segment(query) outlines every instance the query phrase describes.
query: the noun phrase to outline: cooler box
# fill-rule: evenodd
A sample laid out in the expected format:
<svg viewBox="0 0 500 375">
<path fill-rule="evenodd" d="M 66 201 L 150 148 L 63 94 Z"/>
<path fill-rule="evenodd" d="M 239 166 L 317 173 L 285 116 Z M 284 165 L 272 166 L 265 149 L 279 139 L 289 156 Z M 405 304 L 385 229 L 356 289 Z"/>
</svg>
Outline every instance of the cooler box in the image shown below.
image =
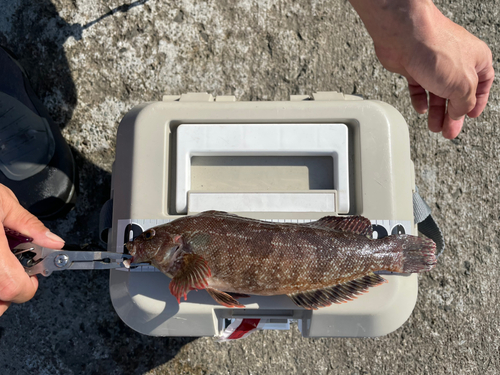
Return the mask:
<svg viewBox="0 0 500 375">
<path fill-rule="evenodd" d="M 125 242 L 146 229 L 187 215 L 209 210 L 221 210 L 248 217 L 281 222 L 309 222 L 328 215 L 363 215 L 372 221 L 375 238 L 398 233 L 418 234 L 413 217 L 414 167 L 410 157 L 408 129 L 403 117 L 389 104 L 334 92 L 320 92 L 311 96 L 292 96 L 289 102 L 237 102 L 233 96 L 214 96 L 203 93 L 190 93 L 179 96 L 165 96 L 162 102 L 145 103 L 134 108 L 123 118 L 118 129 L 116 155 L 112 176 L 112 211 L 111 228 L 108 233 L 108 251 L 123 252 Z M 417 298 L 418 275 L 384 273 L 388 282 L 349 302 L 312 311 L 299 308 L 286 296 L 263 297 L 253 296 L 240 300 L 247 308 L 227 308 L 216 303 L 205 290 L 189 292 L 187 300 L 179 304 L 169 291 L 169 278 L 151 266 L 140 266 L 133 270 L 110 270 L 110 292 L 113 305 L 121 319 L 134 330 L 147 335 L 160 336 L 218 336 L 231 319 L 253 318 L 270 319 L 267 328 L 286 329 L 291 321 L 296 320 L 304 337 L 368 337 L 385 335 L 401 326 L 410 316 Z"/>
</svg>

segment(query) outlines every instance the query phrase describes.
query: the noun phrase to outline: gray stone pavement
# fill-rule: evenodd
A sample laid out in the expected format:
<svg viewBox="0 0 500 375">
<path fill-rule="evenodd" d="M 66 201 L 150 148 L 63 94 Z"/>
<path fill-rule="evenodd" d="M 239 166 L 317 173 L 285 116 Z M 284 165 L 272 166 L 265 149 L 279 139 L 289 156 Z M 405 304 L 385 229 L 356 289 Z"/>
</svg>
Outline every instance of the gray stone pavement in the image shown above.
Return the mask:
<svg viewBox="0 0 500 375">
<path fill-rule="evenodd" d="M 107 272 L 76 272 L 56 274 L 40 281 L 40 289 L 32 301 L 11 308 L 0 320 L 0 373 L 5 374 L 427 374 L 496 374 L 500 369 L 499 228 L 499 129 L 500 109 L 498 77 L 493 86 L 490 102 L 483 115 L 475 120 L 467 120 L 464 130 L 456 140 L 449 141 L 426 130 L 426 119 L 412 110 L 404 78 L 385 71 L 376 59 L 369 36 L 347 0 L 244 0 L 236 2 L 224 0 L 153 0 L 137 2 L 74 0 L 0 0 L 0 43 L 14 51 L 29 74 L 34 87 L 75 152 L 79 170 L 79 199 L 74 210 L 62 219 L 46 224 L 70 243 L 97 243 L 98 211 L 109 195 L 111 167 L 114 157 L 116 127 L 124 114 L 139 102 L 160 100 L 162 95 L 199 91 L 237 96 L 238 100 L 287 100 L 291 94 L 309 94 L 314 91 L 335 90 L 388 102 L 401 112 L 409 125 L 417 183 L 446 235 L 447 250 L 434 271 L 421 276 L 419 298 L 412 316 L 401 328 L 384 337 L 365 339 L 303 339 L 295 326 L 288 332 L 258 332 L 244 341 L 221 345 L 210 338 L 159 338 L 143 336 L 126 327 L 115 314 L 109 298 Z M 497 0 L 473 1 L 440 1 L 438 5 L 446 15 L 490 44 L 497 73 L 500 69 L 500 4 Z"/>
</svg>

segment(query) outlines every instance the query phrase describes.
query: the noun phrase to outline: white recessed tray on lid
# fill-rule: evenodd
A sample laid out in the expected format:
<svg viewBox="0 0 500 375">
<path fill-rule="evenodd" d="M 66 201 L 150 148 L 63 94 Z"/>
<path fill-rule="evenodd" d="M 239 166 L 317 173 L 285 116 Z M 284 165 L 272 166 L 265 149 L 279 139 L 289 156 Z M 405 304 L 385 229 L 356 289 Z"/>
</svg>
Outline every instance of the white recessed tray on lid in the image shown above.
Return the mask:
<svg viewBox="0 0 500 375">
<path fill-rule="evenodd" d="M 180 215 L 189 212 L 199 212 L 211 209 L 216 209 L 234 212 L 327 212 L 349 213 L 348 129 L 346 125 L 337 123 L 305 124 L 281 123 L 283 124 L 184 124 L 177 127 L 176 184 L 176 210 Z M 192 192 L 187 196 L 191 189 L 191 159 L 197 156 L 331 156 L 333 160 L 333 191 L 268 192 Z"/>
</svg>

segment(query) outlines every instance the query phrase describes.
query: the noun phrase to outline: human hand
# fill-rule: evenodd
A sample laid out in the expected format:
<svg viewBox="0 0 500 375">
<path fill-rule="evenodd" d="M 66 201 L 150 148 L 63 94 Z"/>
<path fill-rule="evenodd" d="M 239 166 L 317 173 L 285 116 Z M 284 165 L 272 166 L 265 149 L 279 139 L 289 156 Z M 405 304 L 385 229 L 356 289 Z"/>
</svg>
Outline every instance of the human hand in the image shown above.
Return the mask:
<svg viewBox="0 0 500 375">
<path fill-rule="evenodd" d="M 19 232 L 33 238 L 33 242 L 41 246 L 59 249 L 64 245 L 64 241 L 60 238 L 48 230 L 40 221 L 21 206 L 18 201 L 13 192 L 5 186 L 0 184 L 0 297 L 0 316 L 6 311 L 12 302 L 17 303 L 22 303 L 31 299 L 34 295 L 38 287 L 38 281 L 36 276 L 28 276 L 20 262 L 13 254 L 9 246 L 5 235 L 4 226 Z"/>
<path fill-rule="evenodd" d="M 428 128 L 434 132 L 441 132 L 445 138 L 454 139 L 460 132 L 466 115 L 473 118 L 479 116 L 486 106 L 494 76 L 491 51 L 486 44 L 444 16 L 430 0 L 393 0 L 389 6 L 381 6 L 373 0 L 350 0 L 360 15 L 374 42 L 376 54 L 383 66 L 390 71 L 401 74 L 407 78 L 412 104 L 416 111 L 422 114 L 428 112 Z"/>
</svg>

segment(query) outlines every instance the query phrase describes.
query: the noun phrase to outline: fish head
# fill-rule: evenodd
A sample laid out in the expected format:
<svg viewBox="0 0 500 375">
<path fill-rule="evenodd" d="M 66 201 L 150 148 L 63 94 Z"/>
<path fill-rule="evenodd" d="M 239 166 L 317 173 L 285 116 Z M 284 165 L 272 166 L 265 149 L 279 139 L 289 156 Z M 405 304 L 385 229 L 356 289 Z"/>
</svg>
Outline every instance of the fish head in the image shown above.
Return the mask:
<svg viewBox="0 0 500 375">
<path fill-rule="evenodd" d="M 127 242 L 125 246 L 128 250 L 130 255 L 133 257 L 131 261 L 135 263 L 150 262 L 157 256 L 159 252 L 166 252 L 173 255 L 179 247 L 179 243 L 174 240 L 180 236 L 175 236 L 160 228 L 152 228 L 147 230 L 131 241 Z"/>
</svg>

